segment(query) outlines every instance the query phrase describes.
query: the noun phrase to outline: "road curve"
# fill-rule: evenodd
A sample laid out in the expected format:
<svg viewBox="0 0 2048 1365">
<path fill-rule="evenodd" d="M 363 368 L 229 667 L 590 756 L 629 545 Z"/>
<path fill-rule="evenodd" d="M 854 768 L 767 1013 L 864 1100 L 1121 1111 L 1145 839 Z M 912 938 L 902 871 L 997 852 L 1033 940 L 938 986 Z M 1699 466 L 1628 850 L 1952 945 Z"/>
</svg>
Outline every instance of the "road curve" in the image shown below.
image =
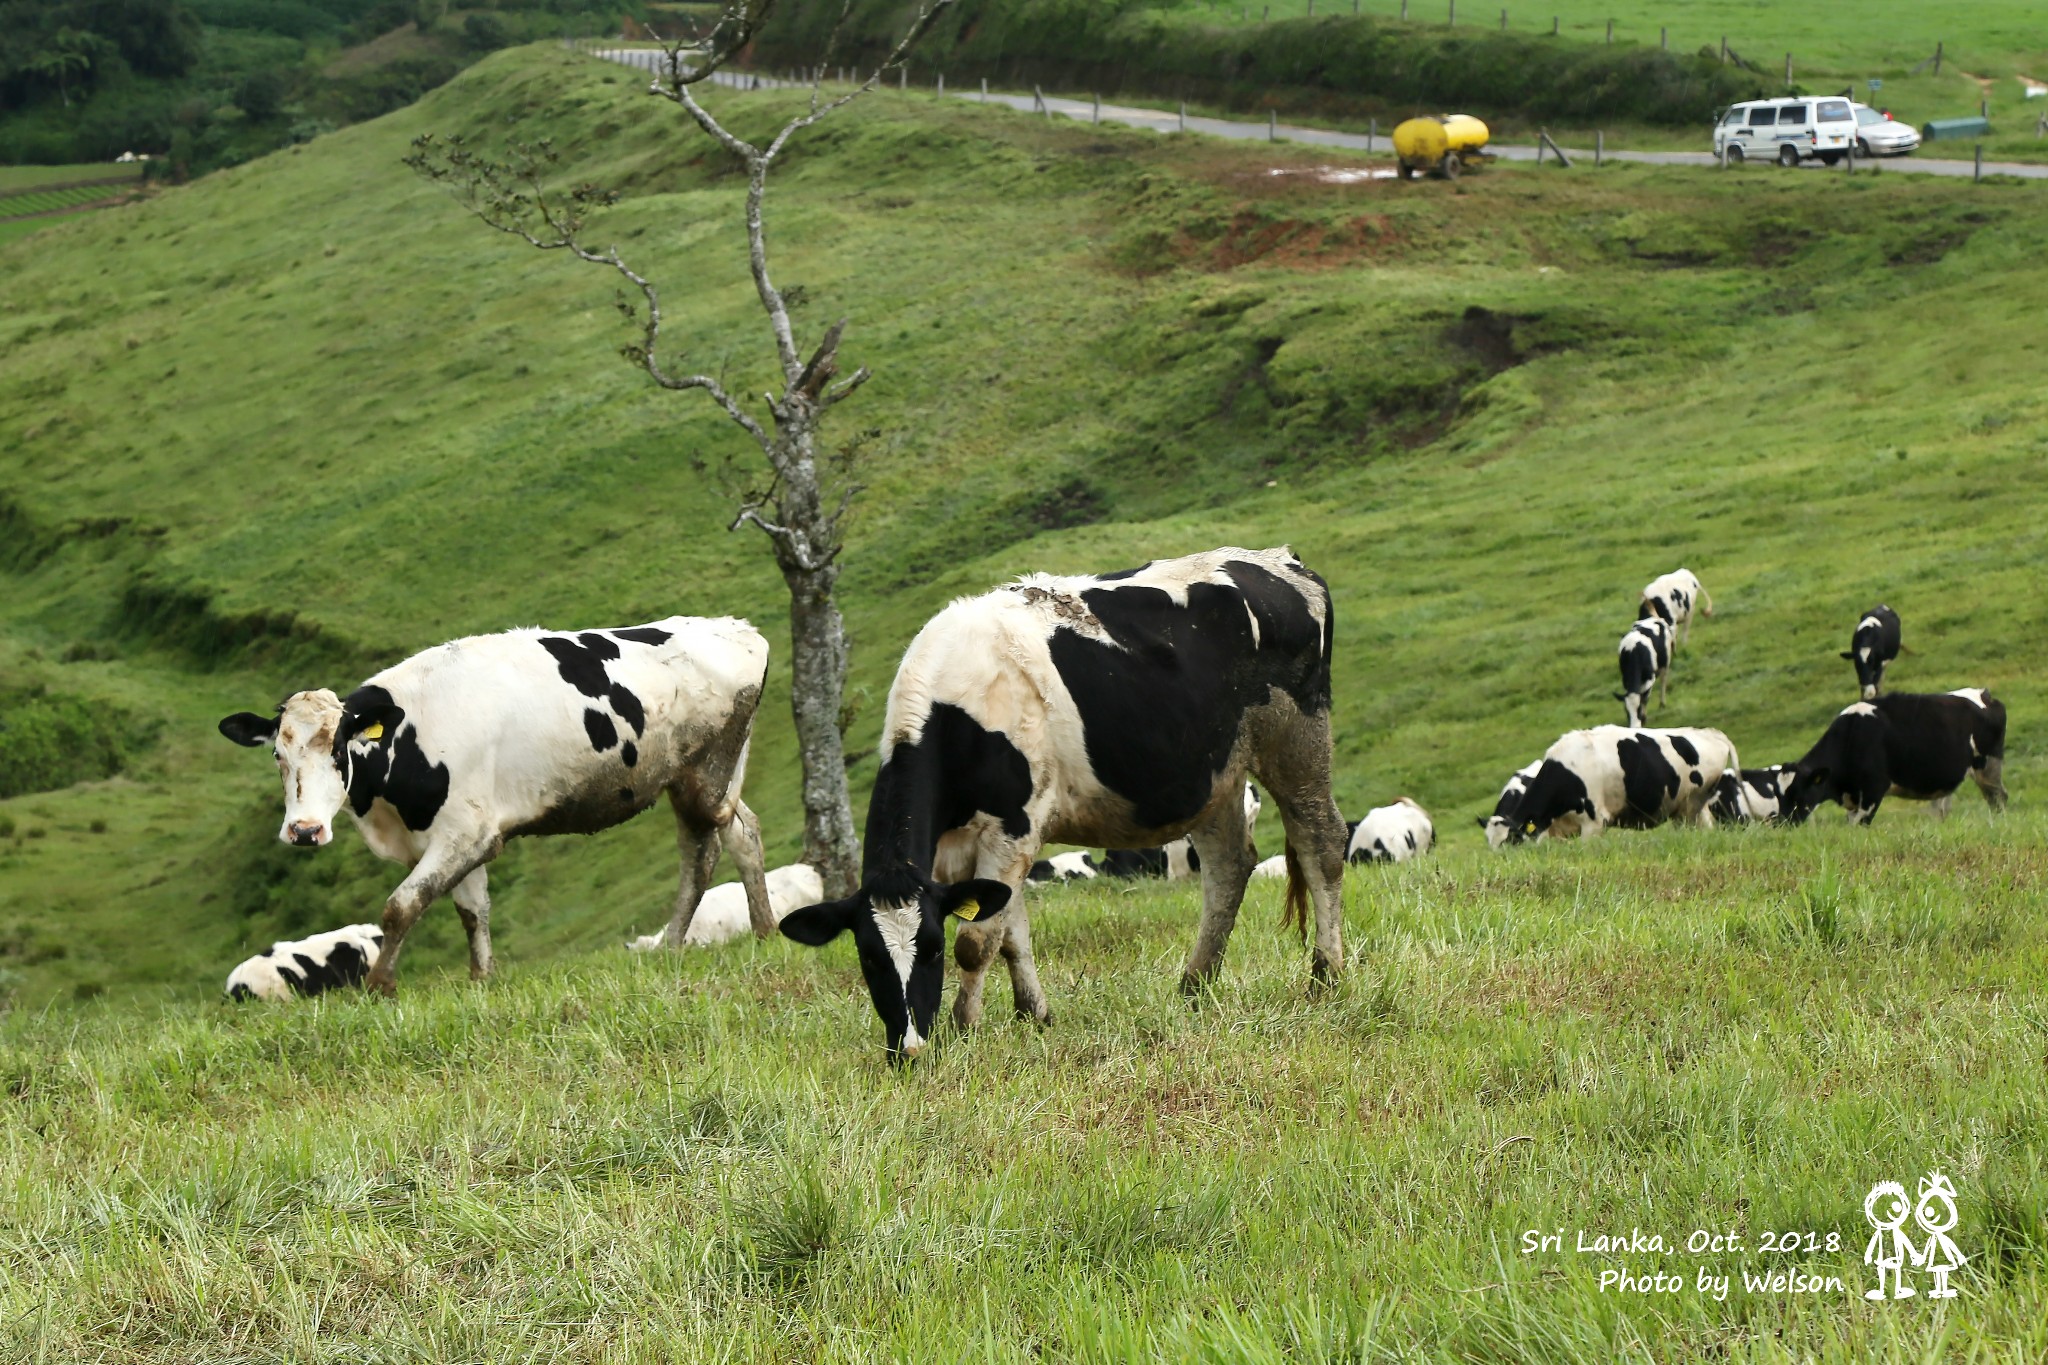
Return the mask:
<svg viewBox="0 0 2048 1365">
<path fill-rule="evenodd" d="M 1163 132 L 1185 131 L 1236 140 L 1272 140 L 1370 153 L 1392 151 L 1388 137 L 1288 125 L 1179 115 L 1175 113 L 1047 95 L 1042 102 L 1049 113 L 1085 122 L 1105 122 Z M 1886 171 L 1968 177 L 1976 173 L 1973 161 L 1907 156 L 1878 162 Z M 1632 151 L 1609 148 L 1604 153 L 1605 159 L 1660 165 L 1716 166 L 1717 158 L 1710 152 Z M 1038 109 L 1037 96 L 971 90 L 948 92 L 949 98 L 996 104 L 1030 113 Z M 593 55 L 653 72 L 664 55 L 654 49 L 601 49 Z M 796 84 L 773 77 L 726 71 L 713 76 L 716 84 L 737 88 L 779 88 Z M 2048 180 L 2048 164 L 1985 161 L 1982 173 Z M 1506 161 L 1535 161 L 1539 153 L 1537 147 L 1496 143 L 1488 149 Z M 1591 149 L 1565 148 L 1574 163 L 1590 164 L 1595 154 Z M 1806 174 L 1845 169 L 1809 162 L 1800 167 Z M 1780 170 L 1774 163 L 1754 162 L 1748 165 Z M 1871 162 L 1859 158 L 1858 168 L 1870 167 Z"/>
</svg>

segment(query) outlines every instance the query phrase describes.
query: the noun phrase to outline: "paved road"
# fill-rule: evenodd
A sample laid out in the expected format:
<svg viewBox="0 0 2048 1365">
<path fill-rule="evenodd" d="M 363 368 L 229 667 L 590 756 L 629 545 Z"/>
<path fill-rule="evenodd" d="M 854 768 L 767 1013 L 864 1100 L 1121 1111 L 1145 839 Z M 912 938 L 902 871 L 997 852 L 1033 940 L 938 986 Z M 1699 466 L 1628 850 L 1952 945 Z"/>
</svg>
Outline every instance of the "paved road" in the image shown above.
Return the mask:
<svg viewBox="0 0 2048 1365">
<path fill-rule="evenodd" d="M 1184 121 L 1175 113 L 1046 95 L 1043 103 L 1051 113 L 1083 121 L 1100 121 L 1164 132 L 1185 131 L 1238 140 L 1273 140 L 1371 153 L 1392 151 L 1388 137 L 1295 126 L 1188 116 Z M 1974 174 L 1974 162 L 1916 155 L 1879 161 L 1886 171 L 1969 177 Z M 1716 158 L 1709 152 L 1634 151 L 1607 149 L 1603 156 L 1612 160 L 1665 165 L 1715 166 Z M 653 71 L 663 54 L 648 49 L 599 50 L 596 56 Z M 1983 173 L 2048 180 L 2048 164 L 1986 162 Z M 775 78 L 744 73 L 720 72 L 715 82 L 741 88 L 772 88 L 791 84 Z M 985 101 L 1028 112 L 1036 108 L 1035 96 L 989 92 Z M 1495 143 L 1489 149 L 1505 160 L 1534 161 L 1538 154 L 1536 147 Z M 1592 164 L 1592 149 L 1565 148 L 1574 163 Z M 984 97 L 977 88 L 961 92 L 948 91 L 950 97 L 980 102 Z M 1843 170 L 1807 162 L 1801 169 L 1807 173 Z M 1771 163 L 1751 163 L 1772 171 L 1780 169 Z M 1859 159 L 1858 168 L 1872 164 Z"/>
</svg>

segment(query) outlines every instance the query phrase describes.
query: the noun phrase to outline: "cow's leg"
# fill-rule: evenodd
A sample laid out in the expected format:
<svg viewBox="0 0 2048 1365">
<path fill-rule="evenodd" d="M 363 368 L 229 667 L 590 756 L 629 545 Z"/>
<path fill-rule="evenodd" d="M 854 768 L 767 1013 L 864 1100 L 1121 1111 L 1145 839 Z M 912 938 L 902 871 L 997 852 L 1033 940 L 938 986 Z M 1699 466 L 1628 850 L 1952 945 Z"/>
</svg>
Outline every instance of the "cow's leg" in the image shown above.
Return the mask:
<svg viewBox="0 0 2048 1365">
<path fill-rule="evenodd" d="M 952 1010 L 955 1026 L 964 1030 L 979 1022 L 982 1011 L 982 993 L 987 970 L 999 950 L 1011 967 L 1012 982 L 1020 1013 L 1030 1011 L 1034 1017 L 1047 1018 L 1031 954 L 1024 887 L 1032 856 L 1011 846 L 977 850 L 973 858 L 973 875 L 1003 881 L 1011 890 L 1011 901 L 1001 914 L 987 921 L 961 924 L 955 934 L 954 956 L 961 975 Z M 935 875 L 947 880 L 967 873 L 964 861 L 935 869 Z M 1011 940 L 1012 924 L 1023 925 L 1015 942 Z"/>
<path fill-rule="evenodd" d="M 1988 804 L 1995 810 L 2003 809 L 2008 799 L 2007 793 L 2002 784 L 2002 757 L 1982 757 L 1970 771 L 1971 778 L 1981 789 Z"/>
<path fill-rule="evenodd" d="M 720 840 L 724 850 L 731 855 L 738 869 L 747 900 L 750 921 L 754 934 L 760 938 L 772 938 L 776 932 L 776 920 L 769 902 L 765 881 L 764 855 L 759 824 L 755 814 L 736 797 L 733 802 L 733 817 L 721 831 Z"/>
<path fill-rule="evenodd" d="M 494 846 L 452 842 L 430 847 L 413 869 L 388 898 L 381 923 L 384 934 L 382 949 L 366 980 L 366 986 L 387 995 L 395 994 L 395 967 L 406 936 L 426 908 L 489 860 L 497 851 Z"/>
<path fill-rule="evenodd" d="M 1333 984 L 1343 965 L 1341 930 L 1341 889 L 1346 832 L 1331 792 L 1332 745 L 1327 712 L 1295 719 L 1268 745 L 1256 772 L 1280 804 L 1285 839 L 1295 852 L 1294 861 L 1315 913 L 1316 926 L 1311 983 L 1316 989 Z"/>
<path fill-rule="evenodd" d="M 1951 791 L 1933 799 L 1928 805 L 1933 818 L 1939 821 L 1945 821 L 1950 814 L 1955 793 Z"/>
<path fill-rule="evenodd" d="M 1004 916 L 1005 924 L 1000 952 L 1008 966 L 1013 992 L 1013 1004 L 1017 1018 L 1030 1018 L 1042 1025 L 1051 1023 L 1051 1014 L 1036 972 L 1030 937 L 1028 911 L 1019 889 L 1014 886 L 1012 906 Z"/>
<path fill-rule="evenodd" d="M 456 884 L 451 893 L 468 939 L 472 980 L 483 980 L 492 973 L 493 963 L 489 924 L 490 908 L 486 867 L 480 865 Z"/>
<path fill-rule="evenodd" d="M 703 893 L 715 869 L 720 850 L 719 827 L 695 808 L 686 793 L 672 786 L 667 793 L 676 817 L 680 869 L 678 889 L 669 923 L 663 934 L 664 946 L 681 948 Z"/>
<path fill-rule="evenodd" d="M 1200 859 L 1203 903 L 1196 941 L 1185 966 L 1181 983 L 1182 994 L 1197 998 L 1220 969 L 1254 862 L 1249 828 L 1245 825 L 1242 799 L 1233 793 L 1189 834 Z"/>
</svg>

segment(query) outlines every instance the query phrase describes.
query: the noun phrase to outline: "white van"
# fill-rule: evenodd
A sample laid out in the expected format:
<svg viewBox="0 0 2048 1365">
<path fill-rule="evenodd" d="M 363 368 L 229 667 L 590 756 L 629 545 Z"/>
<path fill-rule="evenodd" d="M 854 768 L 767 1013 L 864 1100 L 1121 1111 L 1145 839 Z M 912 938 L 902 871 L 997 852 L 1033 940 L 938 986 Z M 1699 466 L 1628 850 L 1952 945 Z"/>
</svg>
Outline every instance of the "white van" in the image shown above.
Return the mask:
<svg viewBox="0 0 2048 1365">
<path fill-rule="evenodd" d="M 1843 97 L 1783 97 L 1735 104 L 1724 112 L 1714 132 L 1714 151 L 1732 163 L 1750 159 L 1771 159 L 1789 167 L 1811 158 L 1833 166 L 1851 151 L 1858 127 L 1851 100 Z"/>
</svg>

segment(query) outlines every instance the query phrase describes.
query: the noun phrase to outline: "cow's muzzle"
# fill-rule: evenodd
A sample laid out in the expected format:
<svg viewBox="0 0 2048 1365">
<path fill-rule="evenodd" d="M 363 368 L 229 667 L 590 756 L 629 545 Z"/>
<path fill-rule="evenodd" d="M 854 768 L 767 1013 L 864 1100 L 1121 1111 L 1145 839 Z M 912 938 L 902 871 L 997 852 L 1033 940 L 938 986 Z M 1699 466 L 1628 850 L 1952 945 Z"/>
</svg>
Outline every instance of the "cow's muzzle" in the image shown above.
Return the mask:
<svg viewBox="0 0 2048 1365">
<path fill-rule="evenodd" d="M 293 821 L 287 823 L 283 832 L 283 841 L 297 847 L 323 847 L 331 838 L 328 828 L 321 822 Z"/>
</svg>

